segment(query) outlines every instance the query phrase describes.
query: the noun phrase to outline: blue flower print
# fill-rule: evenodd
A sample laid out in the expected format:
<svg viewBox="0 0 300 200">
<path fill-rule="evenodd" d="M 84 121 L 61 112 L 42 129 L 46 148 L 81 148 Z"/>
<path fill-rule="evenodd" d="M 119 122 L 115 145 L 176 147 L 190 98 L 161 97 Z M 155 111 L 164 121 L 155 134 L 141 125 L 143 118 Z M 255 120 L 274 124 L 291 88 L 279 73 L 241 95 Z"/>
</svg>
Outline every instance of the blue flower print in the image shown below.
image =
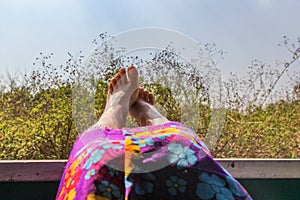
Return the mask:
<svg viewBox="0 0 300 200">
<path fill-rule="evenodd" d="M 93 151 L 88 159 L 85 163 L 83 167 L 84 169 L 88 169 L 95 163 L 101 160 L 102 156 L 105 151 L 106 150 L 100 149 L 102 150 L 96 149 L 97 150 Z"/>
<path fill-rule="evenodd" d="M 141 139 L 139 138 L 131 138 L 133 144 L 137 145 L 141 148 L 143 148 L 147 146 L 154 146 L 155 142 L 152 138 Z"/>
<path fill-rule="evenodd" d="M 196 163 L 197 159 L 197 158 L 195 155 L 195 151 L 186 146 L 184 147 L 180 144 L 176 143 L 172 143 L 168 146 L 168 150 L 172 153 L 168 156 L 170 163 L 177 163 L 177 166 L 180 170 L 180 168 L 185 168 L 189 166 L 189 165 L 193 165 Z"/>
<path fill-rule="evenodd" d="M 184 193 L 186 191 L 187 181 L 183 180 L 185 179 L 179 178 L 176 176 L 171 176 L 168 180 L 167 178 L 166 184 L 168 188 L 168 192 L 173 196 L 176 196 L 178 192 Z"/>
<path fill-rule="evenodd" d="M 100 185 L 98 185 L 98 188 L 104 197 L 106 197 L 110 199 L 112 199 L 112 197 L 119 199 L 123 199 L 122 195 L 119 188 L 115 185 L 105 180 L 101 180 Z"/>
<path fill-rule="evenodd" d="M 144 195 L 147 193 L 152 193 L 153 191 L 154 186 L 153 182 L 157 179 L 156 178 L 152 173 L 146 173 L 142 174 L 134 174 L 128 177 L 128 183 L 126 184 L 130 185 L 130 183 L 133 183 L 135 188 L 135 191 L 137 195 Z"/>
<path fill-rule="evenodd" d="M 86 179 L 84 180 L 89 180 L 91 176 L 95 175 L 96 174 L 95 169 L 90 169 L 92 170 L 89 170 L 86 174 L 84 178 Z"/>
<path fill-rule="evenodd" d="M 235 200 L 231 191 L 224 186 L 226 186 L 226 182 L 217 176 L 218 175 L 212 174 L 211 176 L 206 173 L 202 173 L 199 177 L 200 182 L 201 181 L 198 185 L 197 183 L 196 195 L 198 196 L 202 199 L 211 199 L 215 196 L 217 200 Z"/>
<path fill-rule="evenodd" d="M 108 173 L 109 173 L 111 177 L 118 177 L 120 175 L 120 171 L 116 169 L 118 168 L 112 166 L 110 167 L 108 167 Z"/>
</svg>

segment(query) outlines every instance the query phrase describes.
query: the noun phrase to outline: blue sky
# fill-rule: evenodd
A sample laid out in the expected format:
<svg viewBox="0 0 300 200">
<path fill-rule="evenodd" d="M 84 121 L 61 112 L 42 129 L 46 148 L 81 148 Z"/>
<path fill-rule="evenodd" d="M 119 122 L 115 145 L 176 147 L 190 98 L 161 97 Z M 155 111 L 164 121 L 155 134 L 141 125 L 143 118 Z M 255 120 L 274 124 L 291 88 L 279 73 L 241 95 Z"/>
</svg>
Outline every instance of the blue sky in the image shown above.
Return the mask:
<svg viewBox="0 0 300 200">
<path fill-rule="evenodd" d="M 222 74 L 226 74 L 230 72 L 244 73 L 253 59 L 258 59 L 272 65 L 275 60 L 288 59 L 290 56 L 285 49 L 277 46 L 285 34 L 295 41 L 300 35 L 299 17 L 300 1 L 296 0 L 192 0 L 120 0 L 110 1 L 86 0 L 0 0 L 0 74 L 7 70 L 11 72 L 18 71 L 29 71 L 34 69 L 33 63 L 40 52 L 46 53 L 54 53 L 53 60 L 54 64 L 63 64 L 68 57 L 67 52 L 75 54 L 82 50 L 84 55 L 88 55 L 94 46 L 91 41 L 97 37 L 99 33 L 106 32 L 113 35 L 136 28 L 149 27 L 158 27 L 176 30 L 189 36 L 200 43 L 215 43 L 217 47 L 227 52 L 223 60 L 219 64 Z"/>
</svg>

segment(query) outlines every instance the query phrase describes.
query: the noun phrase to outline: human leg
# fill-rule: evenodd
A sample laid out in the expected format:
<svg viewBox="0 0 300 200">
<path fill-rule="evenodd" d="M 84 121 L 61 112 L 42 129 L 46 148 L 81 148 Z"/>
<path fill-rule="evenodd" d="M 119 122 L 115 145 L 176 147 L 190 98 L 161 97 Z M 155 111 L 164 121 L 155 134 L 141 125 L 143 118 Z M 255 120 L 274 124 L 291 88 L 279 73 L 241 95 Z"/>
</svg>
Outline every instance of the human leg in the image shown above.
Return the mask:
<svg viewBox="0 0 300 200">
<path fill-rule="evenodd" d="M 128 193 L 129 199 L 159 199 L 162 197 L 165 199 L 245 199 L 250 200 L 251 198 L 245 189 L 212 157 L 206 146 L 200 139 L 195 132 L 180 123 L 170 122 L 155 109 L 154 104 L 154 97 L 149 91 L 139 88 L 139 95 L 135 103 L 131 106 L 129 111 L 130 115 L 136 119 L 140 125 L 148 127 L 141 127 L 141 133 L 136 132 L 135 137 L 141 137 L 143 141 L 148 141 L 146 145 L 142 145 L 140 152 L 143 152 L 142 161 L 135 161 L 136 168 L 144 170 L 146 173 L 131 173 L 126 179 L 127 185 L 131 185 Z M 147 187 L 143 188 L 141 183 L 147 183 Z M 148 132 L 149 138 L 144 134 Z"/>
<path fill-rule="evenodd" d="M 106 107 L 97 124 L 87 129 L 79 136 L 75 142 L 61 179 L 56 199 L 124 199 L 124 172 L 122 171 L 124 163 L 124 140 L 121 128 L 125 126 L 125 122 L 129 111 L 129 107 L 135 102 L 138 96 L 138 75 L 136 67 L 129 67 L 128 70 L 124 69 L 120 69 L 118 73 L 114 77 L 109 84 Z"/>
</svg>

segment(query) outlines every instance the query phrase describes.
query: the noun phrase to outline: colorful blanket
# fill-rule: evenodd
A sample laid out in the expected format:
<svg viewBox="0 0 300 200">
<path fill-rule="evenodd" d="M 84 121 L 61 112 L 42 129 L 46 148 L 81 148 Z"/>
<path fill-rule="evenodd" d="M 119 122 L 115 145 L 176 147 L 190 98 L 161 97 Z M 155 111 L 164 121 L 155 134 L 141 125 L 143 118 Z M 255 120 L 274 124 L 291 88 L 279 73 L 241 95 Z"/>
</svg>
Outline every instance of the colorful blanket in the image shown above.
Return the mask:
<svg viewBox="0 0 300 200">
<path fill-rule="evenodd" d="M 246 190 L 221 166 L 213 159 L 204 143 L 200 140 L 192 130 L 177 122 L 170 122 L 162 125 L 134 128 L 133 129 L 125 128 L 120 130 L 108 129 L 89 130 L 80 135 L 77 139 L 69 158 L 61 180 L 57 195 L 57 199 L 96 199 L 100 200 L 113 199 L 153 199 L 157 200 L 176 199 L 215 199 L 219 200 L 232 199 L 251 199 Z"/>
</svg>

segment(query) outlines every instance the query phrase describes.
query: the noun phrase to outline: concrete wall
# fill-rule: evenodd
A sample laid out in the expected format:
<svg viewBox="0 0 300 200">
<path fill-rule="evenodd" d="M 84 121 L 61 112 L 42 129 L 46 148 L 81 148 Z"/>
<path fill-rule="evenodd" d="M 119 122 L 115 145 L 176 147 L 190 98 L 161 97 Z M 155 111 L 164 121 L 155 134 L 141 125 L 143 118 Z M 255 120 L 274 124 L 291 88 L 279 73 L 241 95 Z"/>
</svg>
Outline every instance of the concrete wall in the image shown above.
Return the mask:
<svg viewBox="0 0 300 200">
<path fill-rule="evenodd" d="M 222 166 L 227 170 L 236 178 L 237 178 L 248 191 L 254 199 L 263 200 L 300 200 L 300 159 L 217 159 Z M 0 161 L 0 199 L 10 200 L 11 199 L 47 199 L 51 200 L 55 198 L 56 192 L 62 172 L 66 162 L 65 160 L 53 161 Z"/>
</svg>

